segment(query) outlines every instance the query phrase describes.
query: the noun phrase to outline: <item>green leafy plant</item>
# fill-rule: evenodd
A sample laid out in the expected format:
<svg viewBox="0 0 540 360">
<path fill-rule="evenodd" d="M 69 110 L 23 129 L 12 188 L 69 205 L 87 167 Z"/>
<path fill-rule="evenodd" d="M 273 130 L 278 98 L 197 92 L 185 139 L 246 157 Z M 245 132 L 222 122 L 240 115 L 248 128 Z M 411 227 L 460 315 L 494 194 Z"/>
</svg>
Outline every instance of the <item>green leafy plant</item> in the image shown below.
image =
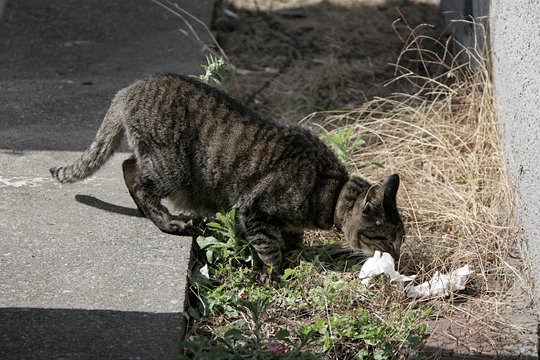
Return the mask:
<svg viewBox="0 0 540 360">
<path fill-rule="evenodd" d="M 323 139 L 328 143 L 339 158 L 347 167 L 347 168 L 351 168 L 353 166 L 351 157 L 361 146 L 365 144 L 365 141 L 361 139 L 352 140 L 353 131 L 353 127 L 344 127 L 346 128 L 341 128 L 328 132 L 323 135 Z"/>
<path fill-rule="evenodd" d="M 236 222 L 236 210 L 234 208 L 225 214 L 219 213 L 216 214 L 216 220 L 207 224 L 207 227 L 213 231 L 219 239 L 213 236 L 205 237 L 201 236 L 195 239 L 200 249 L 205 251 L 206 259 L 209 264 L 213 264 L 218 258 L 222 263 L 226 262 L 231 266 L 241 264 L 245 264 L 251 267 L 255 266 L 258 262 L 258 257 L 255 251 L 243 238 L 240 233 L 240 229 Z"/>
<path fill-rule="evenodd" d="M 228 325 L 216 331 L 216 335 L 211 339 L 196 337 L 184 341 L 182 345 L 189 355 L 189 359 L 242 359 L 246 358 L 255 359 L 316 359 L 315 355 L 309 352 L 301 352 L 305 347 L 316 340 L 317 334 L 306 326 L 293 334 L 285 329 L 279 329 L 274 336 L 269 337 L 263 333 L 263 327 L 273 323 L 273 319 L 268 316 L 268 311 L 272 305 L 271 296 L 263 296 L 250 301 L 241 301 L 237 308 L 249 321 L 249 325 L 244 324 L 242 328 Z"/>
<path fill-rule="evenodd" d="M 357 274 L 358 269 L 352 264 L 344 263 L 340 269 L 336 256 L 328 256 L 326 247 L 312 247 L 309 251 L 293 253 L 292 267 L 284 269 L 280 284 L 276 289 L 259 282 L 253 268 L 260 261 L 252 247 L 244 240 L 233 209 L 226 213 L 218 213 L 214 221 L 207 224 L 210 234 L 196 238 L 196 256 L 190 280 L 190 288 L 198 301 L 192 303 L 188 312 L 207 329 L 188 337 L 183 344 L 186 356 L 195 359 L 329 359 L 335 358 L 352 359 L 390 359 L 415 355 L 426 334 L 426 328 L 420 323 L 426 316 L 419 310 L 402 309 L 398 306 L 377 308 L 369 305 L 369 312 L 362 304 L 372 304 L 379 295 L 361 285 L 358 276 L 350 277 L 344 268 Z M 298 319 L 292 322 L 283 320 L 287 318 Z"/>
<path fill-rule="evenodd" d="M 190 312 L 195 318 L 204 315 L 214 315 L 226 313 L 236 315 L 237 311 L 235 304 L 241 299 L 240 294 L 248 291 L 252 293 L 263 292 L 264 288 L 257 287 L 257 282 L 253 273 L 253 268 L 257 266 L 259 259 L 255 251 L 243 238 L 239 227 L 236 222 L 236 211 L 233 209 L 226 213 L 217 213 L 215 221 L 206 224 L 214 236 L 199 236 L 195 241 L 197 245 L 197 258 L 190 279 L 190 286 L 200 299 L 197 308 L 191 307 Z"/>
<path fill-rule="evenodd" d="M 205 74 L 201 75 L 193 75 L 193 77 L 197 78 L 208 84 L 216 85 L 221 86 L 222 82 L 226 78 L 228 71 L 226 62 L 224 58 L 219 56 L 214 56 L 212 54 L 206 57 L 207 64 L 200 66 L 205 70 Z"/>
<path fill-rule="evenodd" d="M 331 101 L 322 94 L 320 93 L 314 93 L 316 94 L 312 94 L 308 95 L 307 99 L 309 103 L 311 111 L 327 111 L 332 110 L 333 107 Z"/>
<path fill-rule="evenodd" d="M 392 359 L 402 355 L 409 355 L 418 350 L 427 332 L 427 326 L 419 324 L 420 316 L 418 311 L 412 310 L 403 313 L 396 309 L 391 309 L 384 320 L 360 307 L 356 312 L 351 312 L 329 318 L 316 320 L 310 329 L 321 334 L 320 343 L 322 347 L 322 352 L 340 352 L 343 343 L 354 343 L 351 356 L 357 359 Z"/>
</svg>

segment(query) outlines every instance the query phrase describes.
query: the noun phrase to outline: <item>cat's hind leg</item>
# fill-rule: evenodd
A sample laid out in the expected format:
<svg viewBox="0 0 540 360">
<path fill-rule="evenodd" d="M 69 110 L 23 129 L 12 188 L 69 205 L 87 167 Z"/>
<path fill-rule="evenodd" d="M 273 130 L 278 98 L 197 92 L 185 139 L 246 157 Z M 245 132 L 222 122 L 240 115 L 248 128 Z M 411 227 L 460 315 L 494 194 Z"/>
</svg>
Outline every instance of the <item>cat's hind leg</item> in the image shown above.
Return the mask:
<svg viewBox="0 0 540 360">
<path fill-rule="evenodd" d="M 137 168 L 136 159 L 132 156 L 125 160 L 122 165 L 123 175 L 125 183 L 128 189 L 130 195 L 134 201 L 138 209 L 142 215 L 145 215 L 140 205 L 141 201 L 135 195 L 133 188 L 137 174 L 138 169 Z"/>
<path fill-rule="evenodd" d="M 131 196 L 142 214 L 153 222 L 161 231 L 172 234 L 179 235 L 193 235 L 191 224 L 171 215 L 166 207 L 161 204 L 161 199 L 169 194 L 163 194 L 159 186 L 149 176 L 145 176 L 138 166 L 136 160 L 133 156 L 124 161 L 122 165 L 124 180 Z"/>
</svg>

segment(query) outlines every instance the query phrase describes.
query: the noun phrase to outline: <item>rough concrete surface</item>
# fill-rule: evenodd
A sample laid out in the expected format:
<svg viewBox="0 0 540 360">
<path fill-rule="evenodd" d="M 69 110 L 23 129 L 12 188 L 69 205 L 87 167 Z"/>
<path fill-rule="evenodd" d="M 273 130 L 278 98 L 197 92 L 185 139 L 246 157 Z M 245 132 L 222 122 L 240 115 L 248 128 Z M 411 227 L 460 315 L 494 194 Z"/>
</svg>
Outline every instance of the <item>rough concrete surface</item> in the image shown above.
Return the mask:
<svg viewBox="0 0 540 360">
<path fill-rule="evenodd" d="M 531 266 L 530 272 L 533 282 L 533 295 L 536 305 L 535 318 L 530 320 L 537 322 L 535 359 L 540 355 L 539 339 L 540 295 L 540 203 L 540 194 L 537 189 L 540 184 L 540 68 L 537 61 L 540 56 L 540 24 L 537 20 L 537 16 L 540 12 L 540 3 L 535 0 L 523 0 L 519 1 L 499 0 L 490 3 L 490 39 L 492 51 L 492 64 L 497 110 L 502 132 L 509 173 L 516 189 L 517 201 L 516 220 L 526 244 L 527 261 Z"/>
<path fill-rule="evenodd" d="M 537 0 L 505 1 L 500 0 L 492 2 L 490 18 L 493 70 L 499 119 L 501 123 L 510 173 L 517 190 L 517 222 L 523 229 L 527 241 L 530 261 L 533 267 L 532 272 L 536 280 L 535 296 L 537 304 L 540 304 L 540 248 L 540 193 L 538 189 L 540 182 L 540 68 L 538 61 L 540 54 L 540 23 L 537 18 L 540 11 L 540 4 Z"/>
<path fill-rule="evenodd" d="M 16 0 L 7 3 L 0 25 L 0 78 L 2 117 L 0 132 L 0 148 L 11 148 L 21 150 L 81 150 L 88 145 L 104 115 L 109 101 L 118 90 L 136 80 L 157 72 L 168 72 L 199 73 L 204 58 L 200 46 L 178 30 L 185 27 L 180 19 L 149 0 L 116 1 L 100 0 L 89 2 L 78 0 Z M 212 0 L 180 2 L 184 8 L 204 20 L 209 21 L 212 8 Z M 200 32 L 204 34 L 200 27 L 196 27 Z"/>
<path fill-rule="evenodd" d="M 0 18 L 2 17 L 3 11 L 5 4 L 6 0 L 0 0 Z"/>
<path fill-rule="evenodd" d="M 198 73 L 204 59 L 200 46 L 177 30 L 185 27 L 182 21 L 150 0 L 113 1 L 51 0 L 47 1 L 29 0 L 0 1 L 0 9 L 5 2 L 0 25 L 0 359 L 176 359 L 185 320 L 183 314 L 191 239 L 163 234 L 148 220 L 140 216 L 123 183 L 120 163 L 126 154 L 118 154 L 93 178 L 71 185 L 60 185 L 50 179 L 48 167 L 73 161 L 93 138 L 111 99 L 116 91 L 135 80 L 156 72 Z M 212 9 L 212 0 L 190 0 L 180 2 L 183 8 L 208 23 Z"/>
<path fill-rule="evenodd" d="M 59 185 L 47 176 L 47 167 L 51 164 L 60 164 L 75 158 L 77 154 L 69 152 L 33 152 L 15 153 L 3 151 L 0 155 L 0 190 L 2 197 L 0 204 L 0 240 L 0 359 L 98 359 L 113 358 L 170 359 L 175 357 L 182 333 L 187 270 L 192 239 L 163 234 L 148 220 L 141 217 L 121 180 L 121 161 L 126 155 L 116 157 L 94 177 L 81 183 L 66 185 Z"/>
</svg>

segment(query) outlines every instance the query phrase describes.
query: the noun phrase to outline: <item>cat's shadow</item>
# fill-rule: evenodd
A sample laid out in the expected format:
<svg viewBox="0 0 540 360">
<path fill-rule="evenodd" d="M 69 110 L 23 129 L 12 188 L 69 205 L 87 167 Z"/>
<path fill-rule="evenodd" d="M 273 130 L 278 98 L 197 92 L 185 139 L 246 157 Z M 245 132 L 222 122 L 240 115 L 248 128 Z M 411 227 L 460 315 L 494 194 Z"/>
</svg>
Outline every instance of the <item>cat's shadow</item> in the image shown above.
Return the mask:
<svg viewBox="0 0 540 360">
<path fill-rule="evenodd" d="M 138 217 L 144 217 L 137 208 L 130 208 L 122 206 L 109 203 L 93 197 L 94 196 L 78 194 L 74 196 L 76 201 L 85 205 L 109 212 L 115 213 L 127 216 Z"/>
</svg>

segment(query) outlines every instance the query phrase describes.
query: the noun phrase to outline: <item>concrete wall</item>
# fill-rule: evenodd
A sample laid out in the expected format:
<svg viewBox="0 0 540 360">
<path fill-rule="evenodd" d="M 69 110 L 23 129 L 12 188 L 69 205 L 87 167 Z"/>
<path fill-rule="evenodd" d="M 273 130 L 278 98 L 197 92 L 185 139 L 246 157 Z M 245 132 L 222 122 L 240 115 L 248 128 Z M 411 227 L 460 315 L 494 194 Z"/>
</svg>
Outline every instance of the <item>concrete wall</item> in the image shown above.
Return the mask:
<svg viewBox="0 0 540 360">
<path fill-rule="evenodd" d="M 441 10 L 454 36 L 465 46 L 481 48 L 485 45 L 478 37 L 477 29 L 462 23 L 453 21 L 462 19 L 479 21 L 488 27 L 488 40 L 492 55 L 492 67 L 495 86 L 497 110 L 502 132 L 509 172 L 517 193 L 517 221 L 528 246 L 527 250 L 536 286 L 534 292 L 536 304 L 540 306 L 540 20 L 540 0 L 441 0 Z"/>
<path fill-rule="evenodd" d="M 499 119 L 502 126 L 502 134 L 505 145 L 510 175 L 516 188 L 518 205 L 517 218 L 519 226 L 523 228 L 528 245 L 528 253 L 536 281 L 535 297 L 536 303 L 540 305 L 540 129 L 540 23 L 537 19 L 540 15 L 540 0 L 497 0 L 492 2 L 490 12 L 490 34 L 495 85 Z"/>
</svg>

